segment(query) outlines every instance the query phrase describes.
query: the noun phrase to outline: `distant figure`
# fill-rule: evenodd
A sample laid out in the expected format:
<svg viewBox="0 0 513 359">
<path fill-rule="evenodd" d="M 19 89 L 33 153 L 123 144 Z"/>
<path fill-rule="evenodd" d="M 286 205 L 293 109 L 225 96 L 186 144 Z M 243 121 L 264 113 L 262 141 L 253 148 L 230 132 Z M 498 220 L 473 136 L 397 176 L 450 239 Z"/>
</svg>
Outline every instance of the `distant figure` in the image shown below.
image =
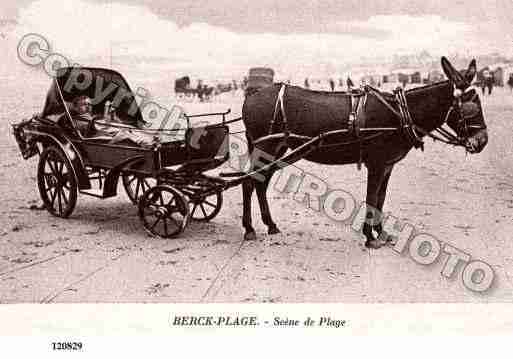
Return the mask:
<svg viewBox="0 0 513 359">
<path fill-rule="evenodd" d="M 198 80 L 197 88 L 196 89 L 198 97 L 201 102 L 203 101 L 203 85 L 202 80 Z"/>
<path fill-rule="evenodd" d="M 511 74 L 510 75 L 508 81 L 509 82 L 507 82 L 510 88 L 510 91 L 513 91 L 513 73 Z"/>
<path fill-rule="evenodd" d="M 329 84 L 332 92 L 334 91 L 335 87 L 335 83 L 333 79 L 331 77 L 329 80 Z"/>
<path fill-rule="evenodd" d="M 481 87 L 483 95 L 485 94 L 485 88 L 488 88 L 488 95 L 491 95 L 493 87 L 494 81 L 494 79 L 492 73 L 488 70 L 484 70 L 483 73 L 483 78 L 481 83 Z"/>
<path fill-rule="evenodd" d="M 213 87 L 208 87 L 207 85 L 203 85 L 202 89 L 200 93 L 201 93 L 201 97 L 200 101 L 204 101 L 209 100 L 212 93 L 214 89 Z"/>
<path fill-rule="evenodd" d="M 348 91 L 348 92 L 352 92 L 351 91 L 354 86 L 354 84 L 350 78 L 351 77 L 347 77 L 346 83 Z"/>
<path fill-rule="evenodd" d="M 304 86 L 307 90 L 308 88 L 309 90 L 310 86 L 308 78 L 305 78 L 304 82 Z"/>
<path fill-rule="evenodd" d="M 339 78 L 339 82 L 338 85 L 341 89 L 342 88 L 344 87 L 344 83 L 342 78 Z"/>
</svg>

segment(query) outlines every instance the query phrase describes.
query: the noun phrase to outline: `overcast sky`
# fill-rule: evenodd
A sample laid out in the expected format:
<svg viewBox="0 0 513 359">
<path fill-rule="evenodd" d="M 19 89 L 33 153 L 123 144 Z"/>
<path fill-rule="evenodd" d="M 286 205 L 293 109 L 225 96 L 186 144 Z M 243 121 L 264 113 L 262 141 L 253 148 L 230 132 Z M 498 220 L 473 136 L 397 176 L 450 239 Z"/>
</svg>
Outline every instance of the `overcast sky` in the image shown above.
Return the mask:
<svg viewBox="0 0 513 359">
<path fill-rule="evenodd" d="M 180 25 L 189 25 L 196 22 L 203 22 L 227 28 L 236 32 L 280 32 L 284 33 L 301 32 L 347 31 L 347 29 L 338 29 L 333 24 L 340 21 L 355 20 L 364 20 L 375 15 L 392 15 L 401 14 L 417 16 L 430 15 L 439 15 L 448 20 L 478 24 L 484 21 L 497 21 L 501 26 L 510 28 L 513 14 L 513 1 L 509 0 L 343 0 L 324 0 L 320 1 L 304 0 L 158 0 L 91 0 L 91 1 L 104 4 L 115 3 L 144 6 L 153 12 Z M 29 5 L 36 0 L 1 0 L 0 11 L 6 12 L 4 17 L 11 18 L 17 17 L 19 8 Z"/>
<path fill-rule="evenodd" d="M 390 57 L 396 54 L 415 53 L 425 50 L 436 56 L 454 53 L 470 56 L 498 51 L 513 57 L 513 0 L 327 0 L 321 1 L 301 0 L 119 0 L 115 2 L 104 0 L 0 0 L 0 19 L 19 22 L 9 47 L 15 48 L 15 40 L 29 32 L 36 32 L 48 38 L 53 49 L 78 60 L 90 56 L 113 55 L 163 59 L 176 69 L 203 68 L 205 72 L 226 71 L 237 68 L 244 69 L 251 65 L 266 65 L 285 68 L 292 72 L 300 71 L 305 66 L 309 72 L 313 65 L 325 72 L 335 71 L 340 64 L 357 61 L 363 57 Z"/>
</svg>

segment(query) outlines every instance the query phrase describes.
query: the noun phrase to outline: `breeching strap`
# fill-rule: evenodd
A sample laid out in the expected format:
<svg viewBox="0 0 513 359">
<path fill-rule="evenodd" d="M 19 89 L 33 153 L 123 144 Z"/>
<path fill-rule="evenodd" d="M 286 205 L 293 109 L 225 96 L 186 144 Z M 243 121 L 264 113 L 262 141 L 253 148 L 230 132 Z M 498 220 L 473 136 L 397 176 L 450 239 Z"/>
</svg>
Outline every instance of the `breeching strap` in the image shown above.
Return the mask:
<svg viewBox="0 0 513 359">
<path fill-rule="evenodd" d="M 274 125 L 277 120 L 278 115 L 278 111 L 280 111 L 282 116 L 283 128 L 283 132 L 287 135 L 289 134 L 288 127 L 287 119 L 284 107 L 284 98 L 286 86 L 287 85 L 283 84 L 282 85 L 279 91 L 275 105 L 275 107 L 273 117 L 271 121 L 269 131 L 269 135 L 273 134 L 274 132 Z"/>
</svg>

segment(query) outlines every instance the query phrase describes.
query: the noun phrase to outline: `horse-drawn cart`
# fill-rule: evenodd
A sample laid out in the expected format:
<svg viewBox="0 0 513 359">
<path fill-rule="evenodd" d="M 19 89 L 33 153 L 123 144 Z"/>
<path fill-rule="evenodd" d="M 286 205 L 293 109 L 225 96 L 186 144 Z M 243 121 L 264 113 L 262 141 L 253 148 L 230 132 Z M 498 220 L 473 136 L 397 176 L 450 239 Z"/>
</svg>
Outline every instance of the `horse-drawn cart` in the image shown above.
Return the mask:
<svg viewBox="0 0 513 359">
<path fill-rule="evenodd" d="M 144 120 L 127 83 L 120 74 L 112 70 L 89 68 L 62 69 L 50 88 L 42 113 L 13 126 L 14 134 L 24 159 L 40 154 L 37 172 L 37 182 L 41 198 L 47 210 L 53 215 L 65 218 L 71 215 L 75 207 L 79 193 L 104 199 L 116 196 L 119 177 L 132 203 L 139 205 L 139 215 L 146 229 L 152 234 L 167 238 L 182 232 L 190 219 L 208 221 L 218 214 L 222 205 L 222 191 L 227 188 L 227 182 L 220 178 L 209 176 L 203 173 L 221 165 L 229 159 L 227 112 L 186 116 L 186 127 L 149 129 L 144 126 Z M 70 104 L 76 98 L 85 96 L 91 99 L 92 120 L 86 131 L 81 128 Z M 219 123 L 193 128 L 189 121 L 202 116 L 216 116 L 220 118 Z M 109 122 L 104 110 L 110 105 L 117 122 Z M 111 88 L 111 84 L 115 89 L 109 93 L 97 92 L 98 88 Z M 143 136 L 144 141 L 136 141 Z"/>
</svg>

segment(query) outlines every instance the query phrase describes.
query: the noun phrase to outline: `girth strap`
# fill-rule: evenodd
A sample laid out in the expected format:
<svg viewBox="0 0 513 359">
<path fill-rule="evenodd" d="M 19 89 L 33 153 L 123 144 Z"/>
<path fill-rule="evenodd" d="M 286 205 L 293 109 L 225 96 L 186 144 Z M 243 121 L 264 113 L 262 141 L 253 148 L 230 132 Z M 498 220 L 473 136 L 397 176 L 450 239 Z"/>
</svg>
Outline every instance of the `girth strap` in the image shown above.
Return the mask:
<svg viewBox="0 0 513 359">
<path fill-rule="evenodd" d="M 365 86 L 367 90 L 372 91 L 374 96 L 387 108 L 399 119 L 400 125 L 399 130 L 406 138 L 413 147 L 423 149 L 423 141 L 416 131 L 418 127 L 413 123 L 404 92 L 405 91 L 401 88 L 394 89 L 395 101 L 398 107 L 398 111 L 393 107 L 384 99 L 379 90 L 369 86 Z"/>
<path fill-rule="evenodd" d="M 367 92 L 356 91 L 350 91 L 350 98 L 351 110 L 349 114 L 348 121 L 348 129 L 349 133 L 354 135 L 358 141 L 359 149 L 359 158 L 357 164 L 357 169 L 360 170 L 363 159 L 363 147 L 360 135 L 360 120 L 358 116 L 359 114 L 359 108 L 362 104 L 360 103 L 365 103 L 365 97 L 367 96 Z"/>
<path fill-rule="evenodd" d="M 394 92 L 399 107 L 401 130 L 403 134 L 416 149 L 421 148 L 423 151 L 423 142 L 417 132 L 409 111 L 405 95 L 403 89 L 399 87 Z"/>
</svg>

